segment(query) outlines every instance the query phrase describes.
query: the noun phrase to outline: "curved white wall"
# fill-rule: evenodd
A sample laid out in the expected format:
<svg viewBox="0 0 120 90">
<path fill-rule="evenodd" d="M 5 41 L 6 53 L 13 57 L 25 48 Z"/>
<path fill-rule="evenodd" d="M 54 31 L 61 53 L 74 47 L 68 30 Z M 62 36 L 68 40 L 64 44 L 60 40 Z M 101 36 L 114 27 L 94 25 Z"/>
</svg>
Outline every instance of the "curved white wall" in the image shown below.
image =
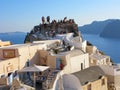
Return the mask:
<svg viewBox="0 0 120 90">
<path fill-rule="evenodd" d="M 76 76 L 70 74 L 67 74 L 63 75 L 63 84 L 64 90 L 82 90 L 82 86 L 81 86 L 80 82 Z"/>
</svg>

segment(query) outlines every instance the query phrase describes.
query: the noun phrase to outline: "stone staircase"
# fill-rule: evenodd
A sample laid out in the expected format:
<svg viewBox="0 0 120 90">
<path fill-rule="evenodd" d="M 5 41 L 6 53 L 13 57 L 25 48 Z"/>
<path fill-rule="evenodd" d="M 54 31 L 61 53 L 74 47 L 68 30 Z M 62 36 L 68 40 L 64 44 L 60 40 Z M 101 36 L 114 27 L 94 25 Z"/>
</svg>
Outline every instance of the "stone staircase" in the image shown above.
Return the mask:
<svg viewBox="0 0 120 90">
<path fill-rule="evenodd" d="M 60 70 L 54 70 L 50 72 L 48 76 L 46 81 L 44 82 L 43 82 L 42 86 L 44 90 L 53 88 L 53 85 L 56 78 L 57 74 L 59 71 Z"/>
</svg>

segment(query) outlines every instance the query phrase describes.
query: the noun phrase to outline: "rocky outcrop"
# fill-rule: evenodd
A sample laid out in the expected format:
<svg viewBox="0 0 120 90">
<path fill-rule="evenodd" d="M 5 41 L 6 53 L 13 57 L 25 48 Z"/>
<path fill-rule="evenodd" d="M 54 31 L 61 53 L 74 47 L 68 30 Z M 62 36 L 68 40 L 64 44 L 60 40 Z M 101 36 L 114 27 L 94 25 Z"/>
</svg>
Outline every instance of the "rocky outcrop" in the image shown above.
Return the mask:
<svg viewBox="0 0 120 90">
<path fill-rule="evenodd" d="M 52 38 L 54 38 L 56 34 L 63 34 L 70 33 L 74 33 L 74 36 L 79 36 L 79 33 L 78 26 L 74 21 L 73 19 L 69 19 L 69 20 L 64 19 L 62 22 L 62 20 L 57 22 L 58 21 L 54 20 L 50 23 L 50 21 L 45 23 L 45 20 L 44 23 L 42 19 L 42 21 L 43 23 L 39 25 L 33 27 L 33 28 L 30 32 L 29 34 L 28 32 L 25 38 L 24 43 L 33 42 L 33 41 L 42 40 L 46 40 Z M 43 17 L 42 18 L 43 20 Z"/>
</svg>

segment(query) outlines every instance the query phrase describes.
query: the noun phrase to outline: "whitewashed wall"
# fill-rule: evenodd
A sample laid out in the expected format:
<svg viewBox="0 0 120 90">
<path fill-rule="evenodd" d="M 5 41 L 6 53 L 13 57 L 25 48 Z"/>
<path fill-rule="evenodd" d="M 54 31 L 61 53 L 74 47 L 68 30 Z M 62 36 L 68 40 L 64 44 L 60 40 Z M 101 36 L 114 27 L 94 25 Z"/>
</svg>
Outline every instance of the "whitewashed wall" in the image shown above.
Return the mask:
<svg viewBox="0 0 120 90">
<path fill-rule="evenodd" d="M 75 56 L 70 58 L 70 63 L 71 73 L 76 72 L 81 70 L 81 62 L 83 65 L 83 69 L 90 67 L 89 66 L 89 57 L 87 53 L 86 54 L 78 55 L 80 56 Z"/>
</svg>

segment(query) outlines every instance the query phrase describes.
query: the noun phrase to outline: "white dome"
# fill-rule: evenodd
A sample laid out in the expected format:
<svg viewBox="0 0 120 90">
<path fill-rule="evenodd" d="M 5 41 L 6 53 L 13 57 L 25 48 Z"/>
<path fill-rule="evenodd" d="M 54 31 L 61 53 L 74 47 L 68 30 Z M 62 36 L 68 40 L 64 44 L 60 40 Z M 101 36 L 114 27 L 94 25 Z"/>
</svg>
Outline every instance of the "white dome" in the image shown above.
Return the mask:
<svg viewBox="0 0 120 90">
<path fill-rule="evenodd" d="M 78 78 L 75 76 L 71 74 L 67 74 L 63 75 L 63 84 L 64 90 L 82 90 L 82 87 L 80 82 Z"/>
</svg>

